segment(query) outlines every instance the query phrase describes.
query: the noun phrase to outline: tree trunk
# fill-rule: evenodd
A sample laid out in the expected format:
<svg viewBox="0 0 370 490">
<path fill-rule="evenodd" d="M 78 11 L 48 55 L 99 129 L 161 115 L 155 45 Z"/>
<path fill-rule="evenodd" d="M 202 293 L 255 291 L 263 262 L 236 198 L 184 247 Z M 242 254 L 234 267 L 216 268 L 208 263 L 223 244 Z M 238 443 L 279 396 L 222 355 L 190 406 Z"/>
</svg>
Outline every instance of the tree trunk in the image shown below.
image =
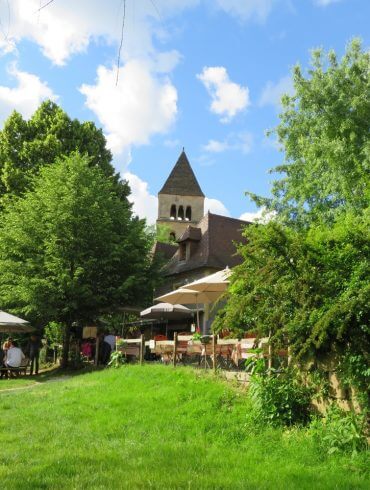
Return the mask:
<svg viewBox="0 0 370 490">
<path fill-rule="evenodd" d="M 68 366 L 69 351 L 70 345 L 70 338 L 71 326 L 70 324 L 66 324 L 65 326 L 63 340 L 62 356 L 61 361 L 61 367 L 63 368 L 67 368 Z"/>
</svg>

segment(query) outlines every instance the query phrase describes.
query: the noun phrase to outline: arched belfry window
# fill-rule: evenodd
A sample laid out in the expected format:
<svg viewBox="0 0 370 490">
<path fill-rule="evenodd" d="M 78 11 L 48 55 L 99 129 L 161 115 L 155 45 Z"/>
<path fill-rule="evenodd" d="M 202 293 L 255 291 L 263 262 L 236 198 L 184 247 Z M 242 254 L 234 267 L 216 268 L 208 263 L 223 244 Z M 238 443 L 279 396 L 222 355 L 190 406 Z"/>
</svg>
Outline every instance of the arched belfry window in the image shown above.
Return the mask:
<svg viewBox="0 0 370 490">
<path fill-rule="evenodd" d="M 185 219 L 188 221 L 191 221 L 191 206 L 187 206 L 186 209 Z"/>
<path fill-rule="evenodd" d="M 170 241 L 175 242 L 176 240 L 176 236 L 174 232 L 170 232 L 169 237 Z"/>
<path fill-rule="evenodd" d="M 170 219 L 176 219 L 176 205 L 174 204 L 172 205 L 171 206 L 170 215 Z"/>
<path fill-rule="evenodd" d="M 177 218 L 180 220 L 184 220 L 184 209 L 182 205 L 180 205 L 178 209 L 178 213 Z"/>
</svg>

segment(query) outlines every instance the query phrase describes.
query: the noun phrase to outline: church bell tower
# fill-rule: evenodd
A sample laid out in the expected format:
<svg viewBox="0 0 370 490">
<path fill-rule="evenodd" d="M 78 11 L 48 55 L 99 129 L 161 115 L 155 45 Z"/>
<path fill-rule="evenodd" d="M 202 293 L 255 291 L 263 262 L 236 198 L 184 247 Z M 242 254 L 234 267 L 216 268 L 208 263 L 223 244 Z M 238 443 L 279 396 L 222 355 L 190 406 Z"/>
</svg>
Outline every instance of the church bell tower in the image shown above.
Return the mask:
<svg viewBox="0 0 370 490">
<path fill-rule="evenodd" d="M 200 221 L 204 214 L 204 201 L 205 197 L 194 174 L 184 150 L 183 150 L 170 174 L 162 188 L 158 194 L 158 214 L 157 225 L 164 225 L 168 227 L 170 231 L 170 235 L 177 240 L 183 233 L 189 225 L 195 225 Z"/>
</svg>

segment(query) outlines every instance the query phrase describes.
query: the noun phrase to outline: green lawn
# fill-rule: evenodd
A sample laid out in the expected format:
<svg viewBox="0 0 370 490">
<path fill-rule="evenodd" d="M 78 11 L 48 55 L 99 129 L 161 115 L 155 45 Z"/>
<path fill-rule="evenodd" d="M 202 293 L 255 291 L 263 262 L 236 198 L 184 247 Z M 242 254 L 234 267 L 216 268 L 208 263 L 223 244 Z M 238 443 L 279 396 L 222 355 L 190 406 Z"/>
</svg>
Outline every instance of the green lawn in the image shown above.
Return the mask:
<svg viewBox="0 0 370 490">
<path fill-rule="evenodd" d="M 31 376 L 27 375 L 18 377 L 19 378 L 0 379 L 0 392 L 6 392 L 10 390 L 14 390 L 23 389 L 33 386 L 37 385 L 38 383 L 42 383 L 48 380 L 56 374 L 58 370 L 54 368 L 54 370 L 45 371 L 36 376 Z"/>
<path fill-rule="evenodd" d="M 285 431 L 268 428 L 256 430 L 250 422 L 250 408 L 244 394 L 223 382 L 190 369 L 155 366 L 133 366 L 74 376 L 63 381 L 41 383 L 26 389 L 0 393 L 1 450 L 0 455 L 0 485 L 2 489 L 118 489 L 122 488 L 211 489 L 292 489 L 369 488 L 370 483 L 351 460 L 349 456 L 327 457 L 321 454 L 304 430 Z"/>
</svg>

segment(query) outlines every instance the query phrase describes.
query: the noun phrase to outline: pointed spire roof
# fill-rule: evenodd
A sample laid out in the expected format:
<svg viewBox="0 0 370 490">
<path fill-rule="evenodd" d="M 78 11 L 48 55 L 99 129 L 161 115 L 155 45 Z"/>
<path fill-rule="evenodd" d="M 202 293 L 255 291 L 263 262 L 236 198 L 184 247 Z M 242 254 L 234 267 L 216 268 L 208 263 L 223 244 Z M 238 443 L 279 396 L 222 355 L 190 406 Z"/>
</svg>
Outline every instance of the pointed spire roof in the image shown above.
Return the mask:
<svg viewBox="0 0 370 490">
<path fill-rule="evenodd" d="M 184 150 L 183 150 L 178 159 L 178 160 L 162 188 L 159 192 L 159 194 L 164 194 L 186 196 L 198 196 L 205 197 L 201 189 L 189 162 Z"/>
</svg>

